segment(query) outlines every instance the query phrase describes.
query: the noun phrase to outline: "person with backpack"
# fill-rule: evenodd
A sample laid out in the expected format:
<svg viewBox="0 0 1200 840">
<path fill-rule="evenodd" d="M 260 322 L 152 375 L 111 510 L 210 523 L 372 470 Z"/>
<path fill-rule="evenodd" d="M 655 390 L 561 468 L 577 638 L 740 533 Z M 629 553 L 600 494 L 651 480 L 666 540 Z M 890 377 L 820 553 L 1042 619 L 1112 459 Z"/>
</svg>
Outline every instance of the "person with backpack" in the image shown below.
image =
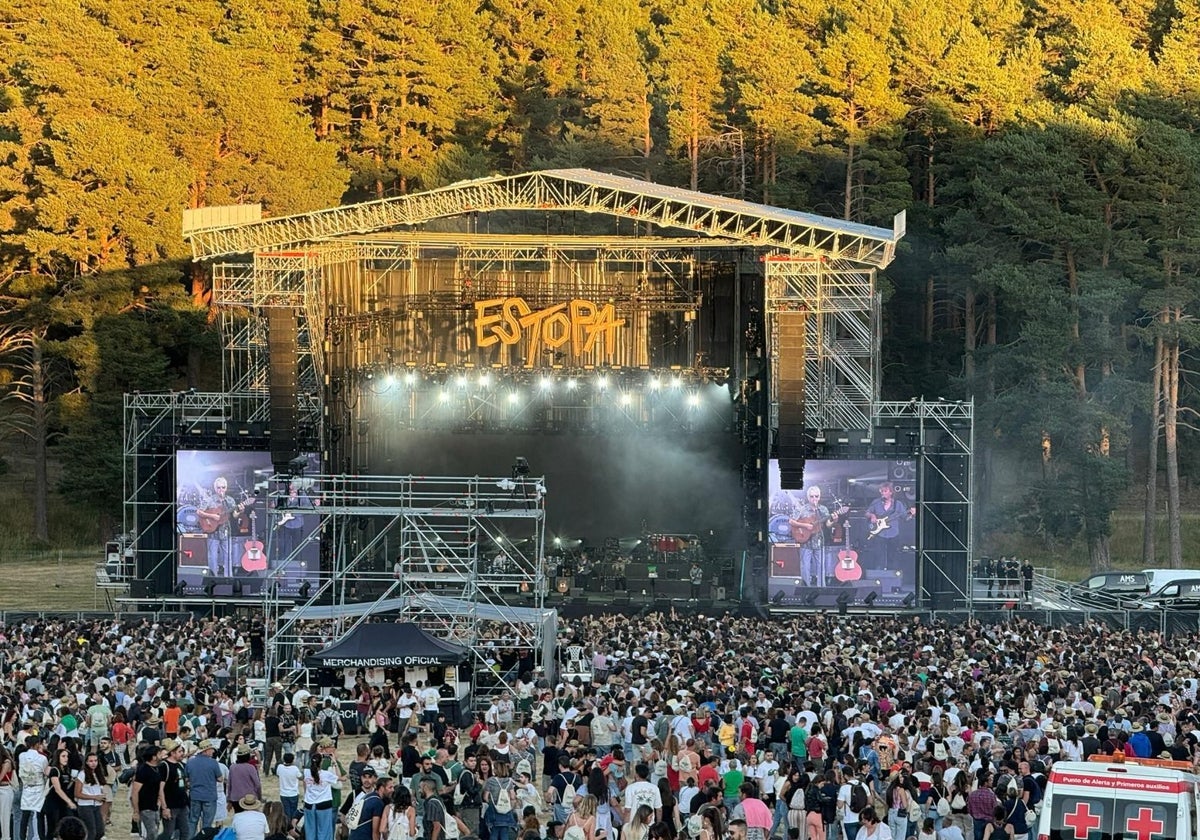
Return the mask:
<svg viewBox="0 0 1200 840">
<path fill-rule="evenodd" d="M 838 798 L 838 810 L 847 838 L 856 838 L 862 814 L 870 807 L 870 792 L 866 783 L 859 779 L 852 767 L 846 767 L 846 780 L 839 791 Z"/>
<path fill-rule="evenodd" d="M 344 734 L 344 729 L 341 719 L 340 711 L 334 707 L 334 702 L 332 698 L 326 698 L 323 709 L 317 715 L 317 729 L 322 736 L 331 738 L 336 746 L 340 736 Z"/>
<path fill-rule="evenodd" d="M 509 768 L 507 764 L 499 764 L 494 767 L 497 774 L 487 780 L 482 793 L 482 821 L 487 827 L 489 840 L 515 840 L 518 815 L 517 808 L 517 796 L 514 784 L 507 776 Z M 426 834 L 426 840 L 438 839 Z"/>
<path fill-rule="evenodd" d="M 559 771 L 551 780 L 548 793 L 552 803 L 554 820 L 564 824 L 573 812 L 576 796 L 583 791 L 584 785 L 582 778 L 572 770 L 569 756 L 564 755 L 559 758 Z"/>
</svg>

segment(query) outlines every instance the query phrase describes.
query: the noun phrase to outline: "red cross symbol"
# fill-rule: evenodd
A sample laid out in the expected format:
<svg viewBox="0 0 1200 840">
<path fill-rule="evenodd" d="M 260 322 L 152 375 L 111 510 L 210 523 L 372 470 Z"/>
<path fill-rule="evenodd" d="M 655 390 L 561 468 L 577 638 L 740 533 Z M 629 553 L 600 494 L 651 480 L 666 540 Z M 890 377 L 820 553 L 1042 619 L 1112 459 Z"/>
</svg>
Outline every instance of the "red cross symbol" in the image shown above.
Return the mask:
<svg viewBox="0 0 1200 840">
<path fill-rule="evenodd" d="M 1064 824 L 1068 827 L 1073 829 L 1074 840 L 1086 840 L 1092 830 L 1099 829 L 1102 823 L 1101 815 L 1093 815 L 1088 802 L 1078 802 L 1074 811 L 1066 815 L 1063 819 Z"/>
<path fill-rule="evenodd" d="M 1135 836 L 1137 840 L 1150 840 L 1155 835 L 1161 835 L 1165 829 L 1164 821 L 1154 819 L 1152 808 L 1139 808 L 1136 817 L 1127 819 L 1126 832 Z"/>
</svg>

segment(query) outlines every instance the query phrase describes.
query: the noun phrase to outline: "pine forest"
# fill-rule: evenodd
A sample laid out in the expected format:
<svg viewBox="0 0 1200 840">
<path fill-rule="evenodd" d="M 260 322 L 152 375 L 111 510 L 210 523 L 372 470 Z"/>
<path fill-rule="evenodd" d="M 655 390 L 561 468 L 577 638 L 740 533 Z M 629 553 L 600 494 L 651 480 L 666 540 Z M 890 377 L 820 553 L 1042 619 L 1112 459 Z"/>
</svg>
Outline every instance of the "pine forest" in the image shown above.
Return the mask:
<svg viewBox="0 0 1200 840">
<path fill-rule="evenodd" d="M 1200 333 L 1200 0 L 403 0 L 199 0 L 135 3 L 124 0 L 8 0 L 0 8 L 0 423 L 5 461 L 31 501 L 18 538 L 40 545 L 104 536 L 120 519 L 122 391 L 218 387 L 219 351 L 204 268 L 191 265 L 180 231 L 182 209 L 258 201 L 270 216 L 422 190 L 468 178 L 554 167 L 585 167 L 887 227 L 896 211 L 908 210 L 908 234 L 884 275 L 884 396 L 976 400 L 978 529 L 982 548 L 1093 568 L 1175 566 L 1199 559 L 1187 538 L 1198 459 L 1196 350 Z"/>
</svg>

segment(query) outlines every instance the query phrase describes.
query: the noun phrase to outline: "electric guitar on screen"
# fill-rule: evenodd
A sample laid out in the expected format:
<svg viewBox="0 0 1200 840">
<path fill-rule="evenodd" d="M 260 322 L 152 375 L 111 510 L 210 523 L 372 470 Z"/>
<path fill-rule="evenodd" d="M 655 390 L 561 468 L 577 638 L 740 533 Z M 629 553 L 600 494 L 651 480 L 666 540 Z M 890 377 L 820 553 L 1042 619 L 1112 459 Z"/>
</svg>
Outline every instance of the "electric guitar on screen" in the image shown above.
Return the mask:
<svg viewBox="0 0 1200 840">
<path fill-rule="evenodd" d="M 868 536 L 868 539 L 872 539 L 879 535 L 890 527 L 889 520 L 896 517 L 895 513 L 888 516 L 880 517 L 876 519 Z M 911 508 L 904 516 L 905 521 L 910 520 L 914 517 L 914 512 Z"/>
</svg>

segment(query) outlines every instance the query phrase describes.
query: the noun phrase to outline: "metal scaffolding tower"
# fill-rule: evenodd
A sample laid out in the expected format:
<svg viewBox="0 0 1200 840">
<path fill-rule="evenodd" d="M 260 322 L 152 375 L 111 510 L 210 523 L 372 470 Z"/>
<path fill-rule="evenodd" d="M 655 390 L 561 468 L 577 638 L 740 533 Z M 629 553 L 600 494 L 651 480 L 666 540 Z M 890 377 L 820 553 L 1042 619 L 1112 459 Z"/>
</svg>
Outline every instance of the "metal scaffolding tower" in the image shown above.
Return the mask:
<svg viewBox="0 0 1200 840">
<path fill-rule="evenodd" d="M 918 533 L 920 581 L 923 603 L 935 609 L 971 608 L 974 570 L 973 514 L 974 508 L 974 401 L 936 401 L 912 400 L 907 402 L 878 402 L 874 407 L 876 437 L 893 435 L 893 443 L 915 451 L 918 456 L 918 486 L 921 496 L 918 508 Z"/>
<path fill-rule="evenodd" d="M 814 429 L 864 430 L 871 427 L 872 407 L 878 400 L 879 322 L 880 301 L 875 289 L 875 270 L 821 256 L 776 254 L 765 257 L 765 306 L 770 366 L 771 428 L 778 427 L 779 397 L 778 391 L 780 355 L 777 316 L 782 313 L 803 313 L 805 317 L 804 399 L 807 427 Z"/>
<path fill-rule="evenodd" d="M 263 590 L 263 610 L 272 632 L 268 634 L 267 669 L 271 675 L 285 675 L 303 660 L 301 651 L 321 647 L 321 637 L 309 623 L 313 616 L 328 614 L 333 624 L 322 629 L 336 638 L 351 631 L 371 615 L 387 613 L 421 625 L 438 636 L 470 648 L 477 658 L 473 688 L 477 698 L 510 687 L 515 674 L 495 673 L 486 659 L 499 648 L 529 652 L 536 665 L 543 664 L 546 584 L 544 563 L 546 486 L 543 478 L 523 474 L 517 465 L 509 477 L 448 477 L 305 475 L 319 501 L 314 511 L 320 523 L 307 538 L 322 541 L 328 553 L 321 585 L 308 591 L 268 584 Z M 303 551 L 303 542 L 291 554 L 279 558 L 272 571 L 281 581 Z M 279 474 L 272 479 L 274 500 L 280 501 L 292 476 Z M 272 503 L 269 516 L 273 535 L 286 508 Z M 332 607 L 326 613 L 316 608 L 319 604 Z"/>
</svg>

